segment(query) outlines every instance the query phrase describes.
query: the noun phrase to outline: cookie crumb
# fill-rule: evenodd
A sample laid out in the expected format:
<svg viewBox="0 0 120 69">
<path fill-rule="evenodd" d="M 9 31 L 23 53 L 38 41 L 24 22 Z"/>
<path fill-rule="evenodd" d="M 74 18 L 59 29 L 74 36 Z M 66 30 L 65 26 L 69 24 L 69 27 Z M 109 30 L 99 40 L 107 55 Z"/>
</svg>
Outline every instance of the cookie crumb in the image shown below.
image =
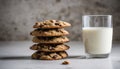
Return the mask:
<svg viewBox="0 0 120 69">
<path fill-rule="evenodd" d="M 64 65 L 67 65 L 71 63 L 69 61 L 65 61 L 61 63 Z"/>
</svg>

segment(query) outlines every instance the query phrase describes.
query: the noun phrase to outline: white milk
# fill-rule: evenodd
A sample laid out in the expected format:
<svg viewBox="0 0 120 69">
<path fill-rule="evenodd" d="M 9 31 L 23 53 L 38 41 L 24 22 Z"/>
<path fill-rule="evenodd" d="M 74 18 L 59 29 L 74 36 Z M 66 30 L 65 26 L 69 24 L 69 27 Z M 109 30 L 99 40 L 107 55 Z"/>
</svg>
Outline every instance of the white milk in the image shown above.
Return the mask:
<svg viewBox="0 0 120 69">
<path fill-rule="evenodd" d="M 100 27 L 91 27 L 89 28 L 83 28 L 83 40 L 85 47 L 86 53 L 91 54 L 107 54 L 111 52 L 112 42 L 112 37 L 113 29 L 112 28 Z"/>
</svg>

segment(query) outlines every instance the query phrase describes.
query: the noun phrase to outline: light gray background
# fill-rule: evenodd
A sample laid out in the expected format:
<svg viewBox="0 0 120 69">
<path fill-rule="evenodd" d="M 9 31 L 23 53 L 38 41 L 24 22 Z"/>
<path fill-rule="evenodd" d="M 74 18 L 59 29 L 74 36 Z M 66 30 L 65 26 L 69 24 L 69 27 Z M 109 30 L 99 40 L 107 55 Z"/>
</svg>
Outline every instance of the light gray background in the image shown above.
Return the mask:
<svg viewBox="0 0 120 69">
<path fill-rule="evenodd" d="M 114 37 L 113 40 L 116 41 L 120 41 L 120 4 L 120 0 L 0 0 L 0 39 L 1 41 L 6 40 L 31 40 L 32 37 L 28 33 L 34 29 L 32 27 L 36 21 L 41 21 L 47 19 L 54 19 L 63 20 L 71 23 L 72 25 L 72 27 L 66 28 L 70 33 L 69 37 L 71 41 L 72 40 L 80 41 L 81 39 L 81 31 L 82 15 L 89 14 L 109 14 L 113 15 L 114 34 L 113 37 Z"/>
</svg>

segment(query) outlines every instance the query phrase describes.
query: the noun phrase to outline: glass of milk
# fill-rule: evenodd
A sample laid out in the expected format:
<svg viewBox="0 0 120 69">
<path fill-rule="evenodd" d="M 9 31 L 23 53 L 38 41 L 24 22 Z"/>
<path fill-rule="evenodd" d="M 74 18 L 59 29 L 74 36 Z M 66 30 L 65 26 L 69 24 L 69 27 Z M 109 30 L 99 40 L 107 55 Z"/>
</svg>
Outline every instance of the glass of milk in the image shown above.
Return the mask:
<svg viewBox="0 0 120 69">
<path fill-rule="evenodd" d="M 83 42 L 85 47 L 85 51 L 88 57 L 93 58 L 104 58 L 108 57 L 111 52 L 112 44 L 112 37 L 113 33 L 112 22 L 112 16 L 110 15 L 84 15 L 83 18 L 83 24 L 82 31 L 83 35 L 82 33 L 83 38 Z"/>
</svg>

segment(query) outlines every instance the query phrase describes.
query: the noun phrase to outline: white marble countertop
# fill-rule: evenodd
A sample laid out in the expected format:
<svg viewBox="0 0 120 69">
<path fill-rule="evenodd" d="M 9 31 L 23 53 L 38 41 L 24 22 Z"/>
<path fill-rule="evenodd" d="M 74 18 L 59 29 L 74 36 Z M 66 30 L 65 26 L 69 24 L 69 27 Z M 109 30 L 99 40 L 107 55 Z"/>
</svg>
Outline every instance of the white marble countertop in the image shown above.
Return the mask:
<svg viewBox="0 0 120 69">
<path fill-rule="evenodd" d="M 83 44 L 80 42 L 71 42 L 67 43 L 71 48 L 67 51 L 69 55 L 69 57 L 67 59 L 57 60 L 48 61 L 44 60 L 34 60 L 30 58 L 30 55 L 35 51 L 30 50 L 29 48 L 33 43 L 30 41 L 20 41 L 22 42 L 18 41 L 14 41 L 10 42 L 0 42 L 0 69 L 120 69 L 120 44 L 115 43 L 114 45 L 113 43 L 113 47 L 111 55 L 110 54 L 109 58 L 105 58 L 97 59 L 99 58 L 89 59 L 83 58 L 84 54 L 85 56 Z M 71 63 L 68 65 L 64 65 L 60 64 L 65 60 L 67 60 Z"/>
</svg>

